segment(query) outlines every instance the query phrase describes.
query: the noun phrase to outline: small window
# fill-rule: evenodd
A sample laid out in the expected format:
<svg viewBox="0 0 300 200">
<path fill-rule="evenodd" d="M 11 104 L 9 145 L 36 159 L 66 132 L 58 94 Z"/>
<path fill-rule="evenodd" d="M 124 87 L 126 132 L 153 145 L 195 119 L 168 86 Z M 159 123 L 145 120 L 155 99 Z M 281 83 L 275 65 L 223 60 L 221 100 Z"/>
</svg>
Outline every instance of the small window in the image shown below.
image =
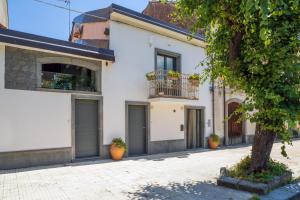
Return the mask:
<svg viewBox="0 0 300 200">
<path fill-rule="evenodd" d="M 180 65 L 179 67 L 180 59 L 180 55 L 178 54 L 173 53 L 161 50 L 156 50 L 156 69 L 159 70 L 164 70 L 168 71 L 169 70 L 180 71 Z"/>
<path fill-rule="evenodd" d="M 73 65 L 54 63 L 50 63 L 52 64 L 43 64 L 42 67 L 42 78 L 41 76 L 42 84 L 42 88 L 55 89 L 66 90 L 89 91 L 96 91 L 95 82 L 95 71 L 82 67 Z"/>
</svg>

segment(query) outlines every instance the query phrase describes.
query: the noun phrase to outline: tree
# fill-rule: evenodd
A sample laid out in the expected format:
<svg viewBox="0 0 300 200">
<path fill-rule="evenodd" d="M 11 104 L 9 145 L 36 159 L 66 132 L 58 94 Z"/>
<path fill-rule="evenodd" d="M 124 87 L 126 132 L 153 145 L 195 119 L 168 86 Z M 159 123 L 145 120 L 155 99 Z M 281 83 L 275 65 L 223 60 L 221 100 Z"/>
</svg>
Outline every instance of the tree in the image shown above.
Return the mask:
<svg viewBox="0 0 300 200">
<path fill-rule="evenodd" d="M 285 144 L 291 144 L 291 138 L 286 125 L 296 121 L 300 110 L 300 54 L 299 50 L 300 16 L 300 0 L 178 0 L 176 4 L 177 10 L 176 14 L 179 19 L 194 19 L 193 31 L 205 28 L 205 33 L 207 45 L 207 59 L 202 64 L 207 66 L 204 76 L 213 80 L 222 79 L 223 83 L 230 88 L 243 91 L 247 96 L 239 111 L 243 113 L 244 118 L 256 123 L 256 128 L 251 157 L 251 172 L 259 172 L 267 168 L 267 164 L 276 135 L 279 135 L 282 141 L 282 154 L 286 157 Z"/>
</svg>

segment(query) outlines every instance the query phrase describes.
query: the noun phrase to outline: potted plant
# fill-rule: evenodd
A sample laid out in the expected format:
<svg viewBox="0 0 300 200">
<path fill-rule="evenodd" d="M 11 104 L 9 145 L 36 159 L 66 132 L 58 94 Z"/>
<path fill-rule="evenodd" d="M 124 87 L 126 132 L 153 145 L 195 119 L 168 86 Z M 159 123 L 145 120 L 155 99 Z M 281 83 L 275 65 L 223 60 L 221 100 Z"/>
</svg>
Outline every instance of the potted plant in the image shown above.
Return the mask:
<svg viewBox="0 0 300 200">
<path fill-rule="evenodd" d="M 190 76 L 189 75 L 188 79 L 192 86 L 199 86 L 200 82 L 200 75 L 198 74 L 194 74 Z"/>
<path fill-rule="evenodd" d="M 181 76 L 180 72 L 175 71 L 171 70 L 169 70 L 167 74 L 168 79 L 171 80 L 177 81 L 180 77 Z"/>
<path fill-rule="evenodd" d="M 146 77 L 148 81 L 155 80 L 156 78 L 155 72 L 150 72 L 146 74 Z"/>
<path fill-rule="evenodd" d="M 112 141 L 112 143 L 110 147 L 110 151 L 112 159 L 115 160 L 121 160 L 123 158 L 125 151 L 126 153 L 127 148 L 126 144 L 123 140 L 122 138 L 114 138 Z"/>
<path fill-rule="evenodd" d="M 219 146 L 220 142 L 220 140 L 219 136 L 213 133 L 213 134 L 210 135 L 208 139 L 208 142 L 211 149 L 215 149 Z"/>
</svg>

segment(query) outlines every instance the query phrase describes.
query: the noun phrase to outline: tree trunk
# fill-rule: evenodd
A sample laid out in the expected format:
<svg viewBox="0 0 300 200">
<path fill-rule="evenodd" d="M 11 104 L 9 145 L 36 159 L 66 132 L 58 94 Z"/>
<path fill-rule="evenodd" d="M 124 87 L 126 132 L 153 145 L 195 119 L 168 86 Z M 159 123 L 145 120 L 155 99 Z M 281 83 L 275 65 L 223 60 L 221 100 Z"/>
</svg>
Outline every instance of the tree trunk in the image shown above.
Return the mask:
<svg viewBox="0 0 300 200">
<path fill-rule="evenodd" d="M 236 63 L 235 63 L 240 56 L 240 48 L 242 40 L 244 33 L 242 32 L 236 32 L 232 39 L 230 40 L 229 47 L 229 66 L 232 66 L 230 67 L 235 68 Z"/>
<path fill-rule="evenodd" d="M 272 132 L 263 130 L 262 131 L 259 125 L 256 125 L 254 140 L 252 147 L 251 164 L 251 171 L 254 172 L 260 172 L 265 169 L 267 168 L 267 162 L 269 161 L 271 152 L 276 136 L 276 134 Z"/>
</svg>

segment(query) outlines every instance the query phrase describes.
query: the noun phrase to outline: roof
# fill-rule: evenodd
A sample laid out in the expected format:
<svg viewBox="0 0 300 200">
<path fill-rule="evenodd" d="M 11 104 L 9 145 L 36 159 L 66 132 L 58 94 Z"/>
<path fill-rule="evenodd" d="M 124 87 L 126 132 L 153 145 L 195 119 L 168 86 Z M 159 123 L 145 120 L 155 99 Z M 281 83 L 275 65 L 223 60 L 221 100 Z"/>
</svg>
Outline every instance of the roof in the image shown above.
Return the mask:
<svg viewBox="0 0 300 200">
<path fill-rule="evenodd" d="M 111 11 L 110 7 L 106 7 L 108 8 L 99 9 L 87 12 L 78 16 L 74 18 L 73 22 L 76 23 L 87 23 L 100 22 L 109 20 Z"/>
<path fill-rule="evenodd" d="M 205 39 L 204 35 L 200 33 L 196 33 L 194 34 L 186 28 L 182 28 L 173 24 L 155 18 L 138 12 L 124 7 L 116 4 L 112 4 L 109 7 L 102 9 L 91 11 L 84 14 L 80 15 L 74 19 L 75 24 L 76 23 L 82 23 L 97 22 L 101 21 L 101 20 L 95 17 L 89 16 L 87 15 L 91 14 L 101 18 L 103 18 L 103 22 L 105 19 L 109 20 L 112 12 L 115 12 L 141 21 L 167 29 L 184 35 L 192 37 L 196 39 L 204 41 Z"/>
<path fill-rule="evenodd" d="M 162 2 L 159 0 L 153 0 L 148 3 L 147 7 L 143 10 L 142 14 L 144 14 L 154 18 L 177 26 L 181 28 L 188 29 L 190 30 L 194 26 L 195 22 L 195 18 L 191 17 L 188 19 L 182 19 L 180 20 L 173 16 L 173 14 L 176 10 L 175 3 L 175 1 L 172 1 Z M 198 31 L 199 33 L 203 33 L 203 31 L 199 30 Z"/>
<path fill-rule="evenodd" d="M 47 50 L 55 52 L 63 53 L 95 59 L 102 60 L 115 61 L 114 51 L 107 49 L 97 48 L 78 44 L 66 41 L 36 35 L 17 31 L 6 29 L 0 29 L 0 43 L 23 46 L 33 48 Z"/>
<path fill-rule="evenodd" d="M 183 26 L 179 23 L 175 23 L 174 21 L 174 17 L 172 17 L 172 14 L 175 10 L 175 6 L 174 2 L 161 3 L 160 1 L 149 1 L 148 5 L 147 6 L 142 12 L 142 14 L 147 15 L 156 19 L 158 19 L 165 22 L 176 25 L 177 26 L 183 28 L 188 28 L 185 26 Z"/>
</svg>

